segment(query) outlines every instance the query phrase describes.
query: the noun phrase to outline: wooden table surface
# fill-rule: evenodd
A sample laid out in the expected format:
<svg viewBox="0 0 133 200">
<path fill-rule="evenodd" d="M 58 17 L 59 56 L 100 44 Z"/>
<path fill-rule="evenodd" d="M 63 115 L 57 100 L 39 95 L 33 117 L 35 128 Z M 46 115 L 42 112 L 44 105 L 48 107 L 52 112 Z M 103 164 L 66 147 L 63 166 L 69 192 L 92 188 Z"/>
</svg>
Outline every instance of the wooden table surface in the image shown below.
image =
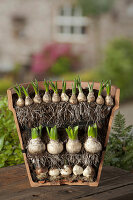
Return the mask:
<svg viewBox="0 0 133 200">
<path fill-rule="evenodd" d="M 29 184 L 26 172 L 25 166 L 23 165 L 17 165 L 17 166 L 2 168 L 0 170 L 0 200 L 71 200 L 75 199 L 84 200 L 105 200 L 109 199 L 114 200 L 133 200 L 133 173 L 116 168 L 112 167 L 103 167 L 102 175 L 100 183 L 101 184 L 97 187 L 81 186 L 71 186 L 67 185 L 59 186 L 48 186 L 35 188 L 31 188 Z"/>
</svg>

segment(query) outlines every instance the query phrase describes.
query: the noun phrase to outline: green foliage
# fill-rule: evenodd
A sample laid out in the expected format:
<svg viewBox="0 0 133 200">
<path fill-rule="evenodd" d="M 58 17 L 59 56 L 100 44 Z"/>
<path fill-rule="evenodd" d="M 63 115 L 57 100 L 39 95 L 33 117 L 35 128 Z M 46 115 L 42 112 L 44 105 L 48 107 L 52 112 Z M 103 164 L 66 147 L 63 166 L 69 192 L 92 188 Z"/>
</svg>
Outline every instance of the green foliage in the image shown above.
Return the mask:
<svg viewBox="0 0 133 200">
<path fill-rule="evenodd" d="M 101 14 L 106 12 L 110 10 L 111 9 L 113 4 L 113 0 L 77 0 L 79 6 L 82 8 L 83 14 L 88 16 L 89 15 L 94 17 L 97 16 L 101 15 Z"/>
<path fill-rule="evenodd" d="M 97 127 L 96 123 L 94 124 L 92 125 L 94 126 L 88 126 L 88 137 L 97 138 Z"/>
<path fill-rule="evenodd" d="M 38 81 L 35 79 L 35 82 L 32 81 L 31 83 L 34 90 L 35 91 L 35 95 L 38 95 L 39 93 Z"/>
<path fill-rule="evenodd" d="M 23 93 L 24 93 L 27 98 L 29 96 L 28 91 L 29 86 L 28 84 L 27 88 L 25 88 L 22 86 Z"/>
<path fill-rule="evenodd" d="M 133 132 L 131 131 L 132 127 L 133 126 L 126 126 L 126 124 L 124 116 L 118 112 L 118 113 L 115 118 L 113 128 L 112 127 L 113 132 L 111 133 L 109 138 L 109 142 L 107 146 L 106 155 L 104 160 L 104 164 L 113 166 L 125 169 L 126 170 L 133 170 Z"/>
<path fill-rule="evenodd" d="M 0 168 L 3 167 L 14 165 L 18 164 L 23 163 L 23 158 L 21 150 L 17 133 L 16 128 L 13 117 L 12 112 L 9 111 L 7 105 L 7 98 L 5 97 L 0 97 Z"/>
<path fill-rule="evenodd" d="M 62 57 L 58 58 L 58 59 L 52 66 L 50 70 L 50 73 L 54 74 L 54 76 L 58 76 L 69 72 L 71 69 L 71 61 L 69 57 Z"/>
<path fill-rule="evenodd" d="M 35 138 L 41 137 L 42 127 L 42 125 L 38 126 L 40 127 L 32 128 L 31 131 L 32 139 L 37 139 Z"/>
<path fill-rule="evenodd" d="M 66 91 L 66 81 L 62 81 L 62 93 L 65 93 Z"/>
<path fill-rule="evenodd" d="M 80 76 L 78 74 L 78 77 L 76 81 L 77 82 L 77 86 L 80 93 L 81 92 L 82 94 L 82 89 Z"/>
<path fill-rule="evenodd" d="M 22 87 L 20 85 L 16 84 L 16 88 L 15 86 L 14 89 L 16 92 L 19 98 L 20 97 L 21 99 L 22 95 Z"/>
<path fill-rule="evenodd" d="M 57 95 L 58 91 L 57 81 L 56 80 L 55 85 L 51 80 L 50 85 L 51 87 L 55 94 L 56 93 Z"/>
<path fill-rule="evenodd" d="M 121 99 L 127 99 L 133 97 L 133 87 L 132 89 L 133 81 L 133 41 L 126 39 L 116 39 L 109 44 L 105 52 L 105 58 L 103 64 L 103 66 L 101 72 L 101 77 L 112 80 L 112 82 L 113 84 L 118 86 L 121 90 Z"/>
<path fill-rule="evenodd" d="M 91 85 L 90 83 L 89 85 L 89 81 L 88 84 L 89 92 L 93 92 L 94 80 Z"/>
<path fill-rule="evenodd" d="M 108 97 L 110 95 L 111 87 L 111 80 L 109 80 L 106 85 L 106 90 Z"/>
<path fill-rule="evenodd" d="M 44 85 L 46 93 L 47 92 L 49 92 L 49 81 L 44 80 Z"/>
<path fill-rule="evenodd" d="M 78 80 L 74 79 L 74 86 L 72 82 L 72 94 L 76 95 L 74 94 L 76 94 L 76 89 L 77 81 Z"/>
<path fill-rule="evenodd" d="M 66 131 L 68 135 L 68 137 L 72 140 L 76 140 L 78 135 L 78 126 L 76 126 L 73 128 L 71 128 L 70 125 L 67 129 L 66 127 Z"/>
<path fill-rule="evenodd" d="M 4 79 L 0 79 L 0 95 L 5 94 L 6 94 L 7 89 L 11 87 L 14 83 L 13 82 L 10 78 L 2 78 Z"/>
<path fill-rule="evenodd" d="M 46 128 L 48 135 L 51 140 L 58 140 L 58 136 L 56 124 L 54 127 L 50 129 L 50 132 L 48 127 L 46 127 Z"/>
</svg>

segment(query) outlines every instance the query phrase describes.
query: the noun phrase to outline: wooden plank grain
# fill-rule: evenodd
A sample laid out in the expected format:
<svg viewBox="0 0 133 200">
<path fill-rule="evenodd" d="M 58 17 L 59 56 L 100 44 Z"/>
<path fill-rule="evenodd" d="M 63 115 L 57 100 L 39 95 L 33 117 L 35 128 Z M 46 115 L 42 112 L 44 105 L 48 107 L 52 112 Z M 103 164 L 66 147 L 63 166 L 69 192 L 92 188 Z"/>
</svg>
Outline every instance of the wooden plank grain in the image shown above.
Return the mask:
<svg viewBox="0 0 133 200">
<path fill-rule="evenodd" d="M 77 186 L 61 185 L 63 186 L 48 186 L 35 188 L 31 188 L 29 184 L 26 172 L 25 166 L 23 165 L 19 165 L 17 166 L 4 168 L 0 169 L 0 199 L 5 200 L 15 200 L 19 200 L 23 199 L 28 200 L 37 200 L 35 199 L 41 200 L 39 199 L 51 200 L 64 199 L 62 200 L 77 199 L 88 198 L 95 197 L 92 199 L 103 197 L 101 196 L 105 193 L 107 196 L 110 191 L 114 191 L 114 196 L 118 197 L 122 189 L 124 195 L 132 193 L 133 189 L 132 187 L 133 185 L 133 174 L 124 170 L 119 169 L 112 167 L 104 167 L 103 170 L 101 179 L 99 187 Z M 125 194 L 124 192 L 125 189 Z"/>
</svg>

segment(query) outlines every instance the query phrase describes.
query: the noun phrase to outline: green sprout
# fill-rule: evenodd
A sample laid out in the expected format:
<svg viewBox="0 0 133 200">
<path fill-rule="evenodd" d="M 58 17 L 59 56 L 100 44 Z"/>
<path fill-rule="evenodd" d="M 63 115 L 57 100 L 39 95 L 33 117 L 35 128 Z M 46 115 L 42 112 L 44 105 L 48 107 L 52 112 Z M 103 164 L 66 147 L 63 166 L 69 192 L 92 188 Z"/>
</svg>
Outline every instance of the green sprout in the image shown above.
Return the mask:
<svg viewBox="0 0 133 200">
<path fill-rule="evenodd" d="M 94 124 L 92 125 L 94 126 L 88 126 L 88 137 L 97 138 L 97 127 L 96 123 Z"/>
<path fill-rule="evenodd" d="M 71 128 L 70 125 L 67 129 L 66 127 L 66 131 L 68 135 L 68 137 L 72 140 L 76 140 L 78 135 L 78 126 L 76 126 L 73 128 Z"/>
<path fill-rule="evenodd" d="M 65 93 L 66 91 L 66 82 L 64 81 L 62 81 L 62 93 Z"/>
<path fill-rule="evenodd" d="M 72 94 L 76 95 L 76 89 L 77 81 L 78 80 L 74 79 L 74 86 L 72 83 Z"/>
<path fill-rule="evenodd" d="M 88 83 L 89 92 L 93 92 L 94 81 L 93 80 L 92 84 L 90 84 Z"/>
<path fill-rule="evenodd" d="M 108 97 L 110 95 L 111 87 L 111 80 L 109 80 L 106 84 L 106 90 Z"/>
<path fill-rule="evenodd" d="M 80 93 L 81 92 L 82 94 L 82 89 L 80 76 L 78 74 L 78 77 L 76 81 L 77 82 L 77 86 Z"/>
<path fill-rule="evenodd" d="M 41 137 L 42 127 L 42 125 L 38 126 L 40 127 L 32 128 L 31 131 L 32 139 L 35 139 Z"/>
<path fill-rule="evenodd" d="M 48 135 L 51 140 L 56 140 L 54 141 L 58 140 L 58 136 L 56 124 L 54 127 L 50 129 L 50 132 L 48 127 L 46 127 L 46 128 Z"/>
<path fill-rule="evenodd" d="M 32 81 L 31 83 L 34 90 L 35 91 L 35 95 L 38 95 L 39 93 L 38 81 L 35 79 L 35 82 Z"/>
<path fill-rule="evenodd" d="M 22 89 L 26 97 L 30 96 L 29 95 L 28 90 L 29 86 L 28 84 L 27 88 L 24 88 L 22 85 Z"/>
<path fill-rule="evenodd" d="M 49 81 L 44 80 L 44 85 L 46 93 L 47 92 L 49 92 Z"/>
<path fill-rule="evenodd" d="M 23 97 L 22 96 L 22 89 L 20 85 L 16 84 L 16 88 L 15 86 L 14 89 L 16 92 L 19 98 Z"/>
<path fill-rule="evenodd" d="M 106 86 L 106 85 L 108 81 L 104 81 L 102 80 L 100 84 L 99 93 L 98 91 L 98 95 L 99 97 L 102 93 L 102 92 Z"/>
<path fill-rule="evenodd" d="M 54 93 L 58 94 L 57 82 L 56 80 L 55 85 L 51 80 L 50 85 L 51 87 L 54 92 Z"/>
</svg>

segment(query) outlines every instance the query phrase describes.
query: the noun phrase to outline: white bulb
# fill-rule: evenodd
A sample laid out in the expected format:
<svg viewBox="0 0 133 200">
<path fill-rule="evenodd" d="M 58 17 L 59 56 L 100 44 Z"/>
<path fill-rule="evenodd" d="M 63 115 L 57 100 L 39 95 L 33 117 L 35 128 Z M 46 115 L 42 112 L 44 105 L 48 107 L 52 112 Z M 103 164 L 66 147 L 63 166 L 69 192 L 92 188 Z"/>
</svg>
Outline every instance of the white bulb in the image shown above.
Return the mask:
<svg viewBox="0 0 133 200">
<path fill-rule="evenodd" d="M 60 170 L 61 175 L 65 176 L 69 176 L 72 172 L 72 170 L 70 166 L 66 165 L 63 166 L 65 167 Z"/>
<path fill-rule="evenodd" d="M 77 165 L 76 164 L 73 168 L 73 171 L 74 175 L 77 175 L 75 176 L 80 175 L 83 173 L 83 168 L 81 166 Z"/>
<path fill-rule="evenodd" d="M 83 176 L 88 177 L 86 178 L 93 177 L 95 172 L 93 168 L 92 167 L 88 165 L 84 170 L 83 172 Z"/>
<path fill-rule="evenodd" d="M 52 176 L 56 177 L 57 176 L 61 173 L 60 172 L 58 168 L 51 168 L 49 171 L 49 175 Z"/>
</svg>

